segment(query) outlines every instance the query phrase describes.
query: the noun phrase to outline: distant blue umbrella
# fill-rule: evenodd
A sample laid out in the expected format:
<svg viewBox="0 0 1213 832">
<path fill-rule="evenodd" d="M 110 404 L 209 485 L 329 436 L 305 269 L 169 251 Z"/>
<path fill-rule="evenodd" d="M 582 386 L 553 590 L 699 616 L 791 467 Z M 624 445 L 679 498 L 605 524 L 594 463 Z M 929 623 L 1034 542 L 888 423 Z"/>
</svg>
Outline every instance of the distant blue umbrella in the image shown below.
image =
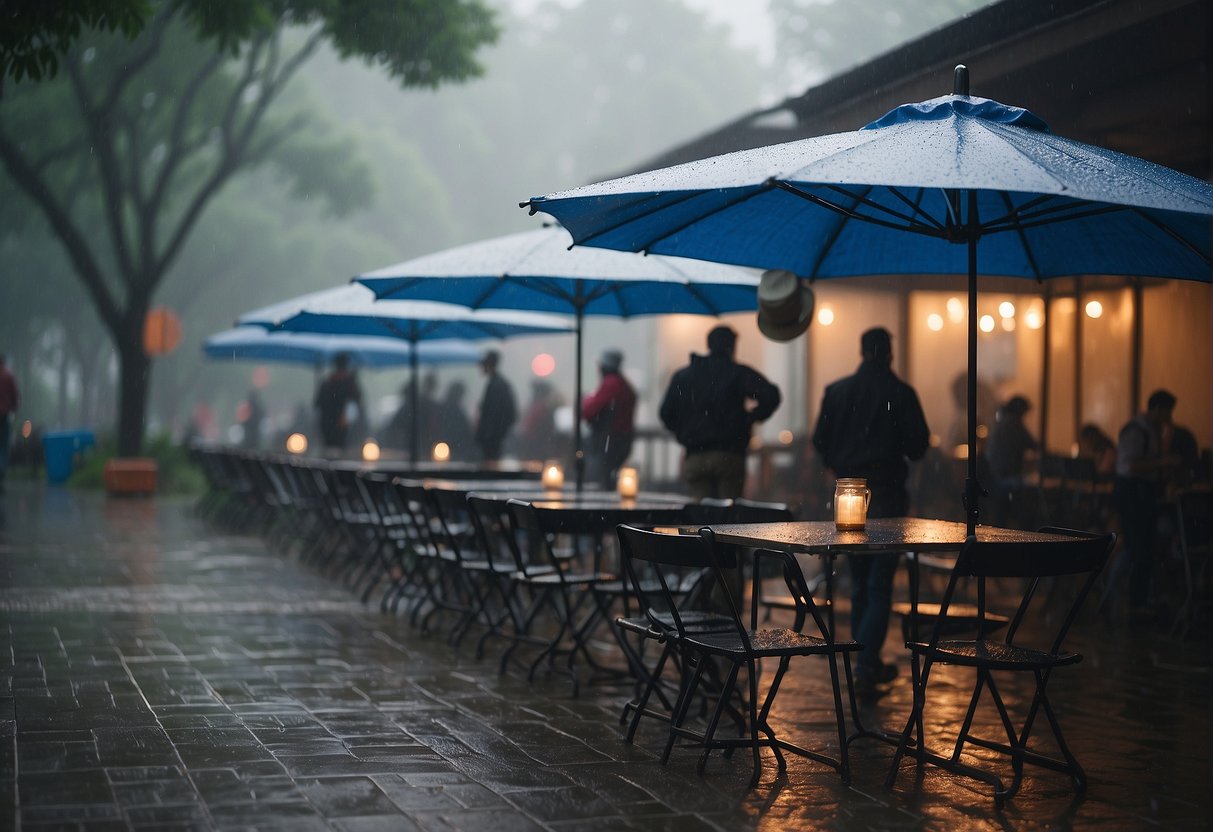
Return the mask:
<svg viewBox="0 0 1213 832">
<path fill-rule="evenodd" d="M 347 353 L 355 366 L 370 368 L 398 367 L 411 364 L 414 346 L 401 340 L 386 337 L 333 335 L 275 331 L 269 331 L 259 326 L 242 326 L 209 336 L 203 343 L 203 351 L 210 358 L 218 360 L 242 360 L 322 366 L 331 362 L 337 354 Z M 462 341 L 431 341 L 416 344 L 418 363 L 427 365 L 476 363 L 480 356 L 480 350 Z"/>
<path fill-rule="evenodd" d="M 578 488 L 582 483 L 584 469 L 581 440 L 582 348 L 585 316 L 628 317 L 672 313 L 712 315 L 756 309 L 757 272 L 684 258 L 654 257 L 583 248 L 571 248 L 572 238 L 564 229 L 554 226 L 460 246 L 417 258 L 359 276 L 356 281 L 370 288 L 382 299 L 405 298 L 446 301 L 480 309 L 534 310 L 573 313 L 576 320 L 574 441 Z"/>
<path fill-rule="evenodd" d="M 458 305 L 417 301 L 377 301 L 371 291 L 364 286 L 353 284 L 313 293 L 258 309 L 240 316 L 237 324 L 260 326 L 268 330 L 346 335 L 394 337 L 413 345 L 432 339 L 453 339 L 472 340 L 501 339 L 517 335 L 572 332 L 568 318 L 549 314 L 511 311 L 471 310 Z M 417 401 L 419 354 L 414 350 L 411 363 L 413 400 Z M 413 408 L 411 457 L 414 461 L 418 458 L 417 435 L 417 408 Z"/>
<path fill-rule="evenodd" d="M 1153 163 L 1051 134 L 1043 121 L 1029 111 L 968 95 L 967 69 L 957 67 L 955 93 L 918 104 L 902 105 L 861 130 L 738 152 L 531 199 L 524 207 L 554 215 L 580 245 L 689 257 L 761 268 L 782 268 L 812 280 L 864 275 L 966 274 L 969 278 L 968 468 L 964 509 L 971 527 L 979 516 L 976 452 L 977 273 L 1043 279 L 1074 274 L 1140 275 L 1210 281 L 1213 186 Z"/>
</svg>

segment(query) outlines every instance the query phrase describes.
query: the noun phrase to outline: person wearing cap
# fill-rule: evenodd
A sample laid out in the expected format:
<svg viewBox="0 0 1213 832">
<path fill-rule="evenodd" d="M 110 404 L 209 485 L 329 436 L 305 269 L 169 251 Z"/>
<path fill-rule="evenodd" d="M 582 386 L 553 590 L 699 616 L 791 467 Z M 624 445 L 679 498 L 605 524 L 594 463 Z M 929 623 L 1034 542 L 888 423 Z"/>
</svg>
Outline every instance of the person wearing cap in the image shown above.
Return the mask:
<svg viewBox="0 0 1213 832">
<path fill-rule="evenodd" d="M 684 474 L 690 494 L 696 498 L 737 498 L 743 495 L 745 476 L 745 456 L 750 440 L 753 425 L 770 417 L 781 402 L 779 389 L 753 368 L 734 362 L 736 332 L 723 324 L 711 330 L 707 336 L 708 356 L 692 354 L 689 365 L 674 373 L 659 410 L 660 419 L 685 449 Z"/>
<path fill-rule="evenodd" d="M 629 459 L 634 437 L 634 417 L 636 405 L 636 392 L 621 372 L 623 353 L 616 349 L 608 349 L 601 354 L 598 364 L 601 377 L 600 385 L 594 392 L 584 398 L 582 405 L 582 417 L 590 428 L 590 436 L 586 447 L 587 481 L 600 483 L 606 489 L 614 489 L 618 469 Z"/>
<path fill-rule="evenodd" d="M 481 461 L 494 462 L 501 458 L 503 446 L 507 436 L 517 419 L 516 401 L 512 387 L 497 371 L 501 355 L 495 350 L 487 350 L 481 360 L 480 366 L 487 379 L 481 401 L 474 439 L 479 449 Z"/>
<path fill-rule="evenodd" d="M 877 327 L 864 332 L 861 338 L 862 362 L 857 372 L 826 387 L 812 440 L 823 461 L 836 477 L 865 477 L 872 496 L 867 516 L 875 518 L 904 516 L 910 507 L 907 487 L 908 461 L 920 459 L 928 449 L 930 433 L 916 391 L 892 373 L 892 339 L 887 329 Z M 880 652 L 887 634 L 894 578 L 899 557 L 898 553 L 858 556 L 847 559 L 851 575 L 851 625 L 853 638 L 864 646 L 857 658 L 854 679 L 857 692 L 871 695 L 878 684 L 890 681 L 897 676 L 897 666 L 883 663 Z"/>
</svg>

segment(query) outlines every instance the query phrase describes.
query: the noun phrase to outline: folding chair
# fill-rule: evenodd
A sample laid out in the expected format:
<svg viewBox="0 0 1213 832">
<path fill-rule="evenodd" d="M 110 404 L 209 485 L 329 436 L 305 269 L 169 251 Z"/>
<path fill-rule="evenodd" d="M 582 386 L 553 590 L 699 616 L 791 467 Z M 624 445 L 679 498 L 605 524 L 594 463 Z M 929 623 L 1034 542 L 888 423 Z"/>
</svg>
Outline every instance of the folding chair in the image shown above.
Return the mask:
<svg viewBox="0 0 1213 832">
<path fill-rule="evenodd" d="M 555 548 L 555 535 L 541 518 L 542 513 L 529 503 L 511 498 L 507 504 L 514 530 L 527 534 L 540 563 L 551 567 L 550 571 L 521 576 L 521 580 L 532 591 L 532 605 L 523 624 L 523 632 L 530 634 L 533 625 L 544 611 L 551 613 L 557 629 L 530 666 L 527 678 L 532 680 L 538 668 L 546 662 L 550 670 L 559 670 L 555 663 L 557 656 L 563 653 L 566 657 L 564 673 L 570 677 L 574 696 L 579 694 L 580 682 L 575 659 L 580 654 L 591 667 L 603 669 L 589 651 L 589 634 L 604 615 L 602 608 L 594 597 L 594 590 L 600 585 L 618 580 L 616 575 L 599 570 L 596 563 L 589 568 L 584 568 L 577 557 L 558 557 Z M 516 641 L 507 652 L 505 661 L 517 645 Z"/>
<path fill-rule="evenodd" d="M 750 748 L 753 760 L 752 788 L 761 777 L 761 748 L 772 748 L 781 771 L 787 767 L 782 751 L 794 752 L 837 769 L 844 783 L 850 782 L 844 714 L 837 657 L 860 649 L 858 642 L 836 642 L 814 604 L 795 558 L 785 553 L 762 550 L 754 552 L 756 575 L 764 558 L 780 563 L 789 592 L 799 597 L 804 620 L 813 620 L 817 636 L 792 629 L 758 629 L 758 604 L 751 602 L 748 622 L 744 622 L 731 592 L 715 592 L 729 623 L 727 627 L 698 629 L 688 614 L 686 598 L 674 590 L 686 573 L 710 569 L 712 587 L 728 586 L 727 571 L 735 565 L 730 551 L 719 546 L 709 528 L 696 535 L 669 535 L 621 525 L 618 530 L 625 570 L 651 623 L 672 645 L 682 664 L 683 679 L 662 759 L 666 763 L 678 738 L 693 738 L 703 749 L 697 768 L 702 773 L 712 749 Z M 803 748 L 777 737 L 768 717 L 791 659 L 803 656 L 824 656 L 829 666 L 838 739 L 838 757 Z M 715 659 L 728 667 L 706 728 L 701 732 L 690 729 L 685 722 L 706 671 Z M 731 704 L 741 668 L 745 667 L 748 683 L 748 737 L 724 738 L 716 736 L 720 720 Z M 759 694 L 760 662 L 764 659 L 779 660 L 760 705 Z M 657 593 L 640 576 L 645 573 L 656 577 Z"/>
<path fill-rule="evenodd" d="M 1045 529 L 1074 535 L 1066 541 L 982 543 L 971 536 L 960 551 L 940 604 L 940 613 L 928 641 L 908 641 L 913 670 L 914 702 L 892 762 L 885 785 L 893 786 L 904 754 L 914 754 L 920 766 L 927 762 L 994 785 L 996 806 L 1019 792 L 1025 762 L 1069 774 L 1077 791 L 1084 789 L 1087 777 L 1066 744 L 1059 721 L 1047 695 L 1047 686 L 1054 669 L 1081 662 L 1082 655 L 1063 650 L 1063 642 L 1115 543 L 1115 534 L 1099 536 L 1065 530 Z M 1023 594 L 1001 641 L 982 637 L 971 640 L 944 639 L 949 608 L 962 579 L 976 581 L 977 629 L 982 632 L 988 578 L 1025 578 Z M 975 686 L 949 756 L 927 749 L 924 716 L 929 700 L 931 672 L 937 663 L 974 668 Z M 1036 685 L 1017 731 L 994 675 L 1002 672 L 1031 675 Z M 994 770 L 976 766 L 961 760 L 967 744 L 1009 756 L 1013 777 L 1008 787 Z M 1006 743 L 974 735 L 974 719 L 983 691 L 988 691 L 1006 737 Z M 1028 747 L 1039 712 L 1044 712 L 1061 758 Z M 1047 592 L 1036 592 L 1043 579 L 1052 579 Z M 1072 590 L 1064 609 L 1056 609 L 1068 590 Z M 1053 621 L 1052 632 L 1040 634 Z"/>
</svg>

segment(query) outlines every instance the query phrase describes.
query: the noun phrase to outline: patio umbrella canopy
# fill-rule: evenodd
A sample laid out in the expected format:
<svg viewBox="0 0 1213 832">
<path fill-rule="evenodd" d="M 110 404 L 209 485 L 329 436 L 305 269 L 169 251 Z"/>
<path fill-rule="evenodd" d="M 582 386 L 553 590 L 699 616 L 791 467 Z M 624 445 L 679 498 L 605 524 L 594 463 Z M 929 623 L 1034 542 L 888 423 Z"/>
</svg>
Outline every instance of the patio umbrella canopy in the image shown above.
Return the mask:
<svg viewBox="0 0 1213 832">
<path fill-rule="evenodd" d="M 415 301 L 376 301 L 372 292 L 361 285 L 354 284 L 308 294 L 247 313 L 239 318 L 238 325 L 255 325 L 277 332 L 304 332 L 339 335 L 394 337 L 414 346 L 431 339 L 453 339 L 470 340 L 501 339 L 517 335 L 571 332 L 568 318 L 551 314 L 510 311 L 480 311 L 450 304 Z M 413 400 L 417 401 L 419 350 L 410 351 L 411 383 Z M 410 459 L 418 460 L 416 410 L 414 407 Z"/>
<path fill-rule="evenodd" d="M 414 351 L 413 344 L 386 337 L 330 335 L 293 332 L 269 331 L 257 326 L 242 326 L 209 336 L 201 347 L 207 357 L 217 360 L 245 360 L 320 366 L 330 363 L 337 354 L 349 354 L 354 365 L 369 368 L 397 367 L 410 364 Z M 469 344 L 458 341 L 433 341 L 416 344 L 418 363 L 427 365 L 475 363 L 480 357 L 480 351 Z"/>
<path fill-rule="evenodd" d="M 967 69 L 957 66 L 954 94 L 897 108 L 860 130 L 733 153 L 531 199 L 522 206 L 557 217 L 579 245 L 683 256 L 754 267 L 786 269 L 810 280 L 866 275 L 966 274 L 968 278 L 968 471 L 964 510 L 970 529 L 978 521 L 980 487 L 976 478 L 977 274 L 1043 279 L 1074 274 L 1136 275 L 1210 281 L 1212 186 L 1200 180 L 1137 158 L 1056 136 L 1032 112 L 969 95 Z"/>
<path fill-rule="evenodd" d="M 472 307 L 573 313 L 576 321 L 574 443 L 578 488 L 582 486 L 584 467 L 581 436 L 583 318 L 587 315 L 621 317 L 673 313 L 714 315 L 757 308 L 758 274 L 747 270 L 685 258 L 653 257 L 584 248 L 572 248 L 572 236 L 556 225 L 537 230 L 504 236 L 427 255 L 356 277 L 356 281 L 372 289 L 380 299 L 406 298 L 447 301 Z"/>
</svg>

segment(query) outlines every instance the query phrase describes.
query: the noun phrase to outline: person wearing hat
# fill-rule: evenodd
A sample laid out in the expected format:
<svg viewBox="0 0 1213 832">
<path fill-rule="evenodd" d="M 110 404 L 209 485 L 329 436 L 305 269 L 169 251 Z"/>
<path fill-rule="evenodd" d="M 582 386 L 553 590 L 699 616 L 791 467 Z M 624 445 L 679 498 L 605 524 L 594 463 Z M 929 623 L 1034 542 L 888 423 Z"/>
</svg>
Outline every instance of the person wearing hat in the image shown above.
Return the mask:
<svg viewBox="0 0 1213 832">
<path fill-rule="evenodd" d="M 745 477 L 745 455 L 751 438 L 752 426 L 769 418 L 781 402 L 779 389 L 753 368 L 734 362 L 736 332 L 723 324 L 711 330 L 707 337 L 708 355 L 691 355 L 689 365 L 674 373 L 659 410 L 661 420 L 685 449 L 684 474 L 690 494 L 696 499 L 743 497 Z"/>
<path fill-rule="evenodd" d="M 1041 447 L 1024 424 L 1024 417 L 1033 406 L 1022 395 L 1013 395 L 995 413 L 989 436 L 981 453 L 990 474 L 985 483 L 990 489 L 991 522 L 996 525 L 1016 525 L 1012 509 L 1022 501 L 1015 501 L 1016 493 L 1024 486 L 1024 458 Z"/>
<path fill-rule="evenodd" d="M 623 355 L 617 348 L 603 351 L 598 363 L 601 379 L 599 387 L 584 399 L 582 405 L 582 417 L 590 428 L 590 436 L 586 449 L 587 481 L 600 483 L 605 488 L 613 490 L 618 470 L 629 458 L 634 438 L 634 418 L 636 403 L 636 393 L 621 371 Z"/>
<path fill-rule="evenodd" d="M 867 516 L 875 518 L 904 516 L 910 507 L 906 482 L 909 471 L 908 461 L 922 458 L 928 448 L 930 433 L 916 391 L 892 373 L 892 335 L 884 328 L 872 328 L 861 335 L 862 362 L 857 372 L 826 387 L 812 441 L 823 461 L 836 477 L 864 477 L 872 493 Z M 854 677 L 856 692 L 871 695 L 878 685 L 896 678 L 897 666 L 883 663 L 880 652 L 887 634 L 898 553 L 847 558 L 851 576 L 851 635 L 864 646 L 857 658 Z"/>
<path fill-rule="evenodd" d="M 480 366 L 487 379 L 480 405 L 474 439 L 479 449 L 481 461 L 494 462 L 501 458 L 504 441 L 517 419 L 517 406 L 512 386 L 497 372 L 501 354 L 495 350 L 487 350 L 481 360 Z"/>
</svg>

